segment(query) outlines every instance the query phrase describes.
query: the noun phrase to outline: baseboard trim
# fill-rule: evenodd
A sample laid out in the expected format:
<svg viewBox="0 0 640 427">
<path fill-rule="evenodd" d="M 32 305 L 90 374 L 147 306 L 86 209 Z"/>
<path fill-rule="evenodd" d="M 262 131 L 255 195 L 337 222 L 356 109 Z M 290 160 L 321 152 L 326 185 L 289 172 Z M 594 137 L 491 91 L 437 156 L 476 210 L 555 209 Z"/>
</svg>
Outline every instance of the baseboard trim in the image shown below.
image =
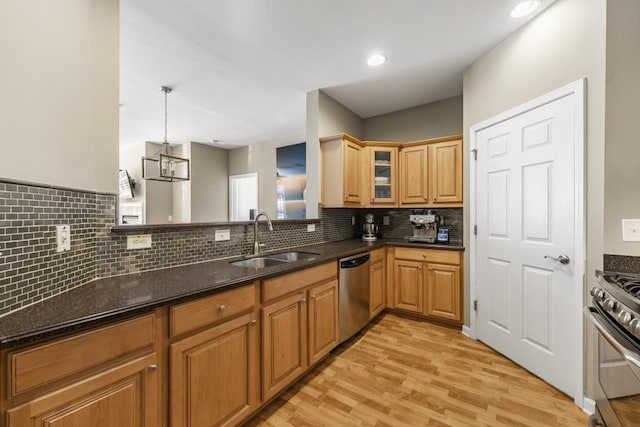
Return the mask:
<svg viewBox="0 0 640 427">
<path fill-rule="evenodd" d="M 468 326 L 464 325 L 462 327 L 461 333 L 465 336 L 472 339 L 476 339 L 472 336 L 471 331 L 471 330 Z"/>
<path fill-rule="evenodd" d="M 583 411 L 590 415 L 594 414 L 595 412 L 595 405 L 596 405 L 594 400 L 585 396 L 584 398 L 583 396 Z"/>
</svg>

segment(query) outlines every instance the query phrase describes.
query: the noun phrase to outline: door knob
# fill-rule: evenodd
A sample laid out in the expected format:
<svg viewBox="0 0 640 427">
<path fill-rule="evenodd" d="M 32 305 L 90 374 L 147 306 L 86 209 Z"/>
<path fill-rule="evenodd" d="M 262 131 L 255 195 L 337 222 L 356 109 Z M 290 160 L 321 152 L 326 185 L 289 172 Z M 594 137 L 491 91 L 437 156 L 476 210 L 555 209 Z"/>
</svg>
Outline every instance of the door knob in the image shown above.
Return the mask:
<svg viewBox="0 0 640 427">
<path fill-rule="evenodd" d="M 570 258 L 566 255 L 562 254 L 557 257 L 555 257 L 547 255 L 544 256 L 545 259 L 550 259 L 554 261 L 558 262 L 564 265 L 569 264 L 570 260 Z"/>
</svg>

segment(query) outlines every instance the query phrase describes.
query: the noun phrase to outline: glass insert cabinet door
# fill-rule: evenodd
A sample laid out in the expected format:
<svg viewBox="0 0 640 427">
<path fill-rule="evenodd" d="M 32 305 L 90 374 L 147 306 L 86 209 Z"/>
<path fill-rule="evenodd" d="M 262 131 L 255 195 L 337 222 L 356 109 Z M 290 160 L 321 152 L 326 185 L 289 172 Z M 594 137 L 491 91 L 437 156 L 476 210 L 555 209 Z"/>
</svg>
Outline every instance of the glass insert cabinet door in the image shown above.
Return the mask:
<svg viewBox="0 0 640 427">
<path fill-rule="evenodd" d="M 397 156 L 398 150 L 394 147 L 371 147 L 371 190 L 371 202 L 382 204 L 396 204 L 397 180 L 396 168 L 397 166 Z"/>
</svg>

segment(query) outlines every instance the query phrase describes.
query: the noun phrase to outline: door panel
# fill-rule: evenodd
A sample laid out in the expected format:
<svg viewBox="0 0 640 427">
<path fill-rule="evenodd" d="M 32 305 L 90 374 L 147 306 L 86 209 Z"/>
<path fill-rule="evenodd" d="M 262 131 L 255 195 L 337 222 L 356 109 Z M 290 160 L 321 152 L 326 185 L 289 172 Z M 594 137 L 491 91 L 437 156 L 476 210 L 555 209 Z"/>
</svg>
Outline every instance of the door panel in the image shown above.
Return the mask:
<svg viewBox="0 0 640 427">
<path fill-rule="evenodd" d="M 394 307 L 400 309 L 415 312 L 422 313 L 423 309 L 424 280 L 423 277 L 423 263 L 414 261 L 396 260 L 394 266 Z"/>
<path fill-rule="evenodd" d="M 562 302 L 573 301 L 577 292 L 573 275 L 574 263 L 563 265 L 544 256 L 566 254 L 573 260 L 574 256 L 575 184 L 574 163 L 574 98 L 572 94 L 476 132 L 478 156 L 476 172 L 476 209 L 478 233 L 476 250 L 478 311 L 477 316 L 477 334 L 480 339 L 569 395 L 576 393 L 572 367 L 577 356 L 571 345 L 573 339 L 568 312 Z"/>
<path fill-rule="evenodd" d="M 308 339 L 309 347 L 309 364 L 313 364 L 331 351 L 338 343 L 338 282 L 335 280 L 331 282 L 309 289 L 309 335 Z"/>
</svg>

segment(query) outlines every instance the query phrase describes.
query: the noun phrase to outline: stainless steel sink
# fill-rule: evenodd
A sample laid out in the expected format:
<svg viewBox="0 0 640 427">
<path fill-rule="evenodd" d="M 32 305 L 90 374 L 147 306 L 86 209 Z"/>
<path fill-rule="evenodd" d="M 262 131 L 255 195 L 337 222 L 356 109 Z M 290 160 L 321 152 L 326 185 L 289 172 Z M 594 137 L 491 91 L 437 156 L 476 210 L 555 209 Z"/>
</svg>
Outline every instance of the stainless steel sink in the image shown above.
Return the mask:
<svg viewBox="0 0 640 427">
<path fill-rule="evenodd" d="M 314 258 L 320 254 L 308 252 L 303 252 L 291 251 L 293 252 L 288 252 L 270 255 L 269 256 L 270 258 L 282 260 L 289 262 L 297 261 L 302 260 Z"/>
<path fill-rule="evenodd" d="M 272 257 L 258 257 L 231 262 L 230 263 L 231 265 L 248 268 L 255 268 L 255 269 L 268 267 L 278 265 L 289 262 L 289 261 L 281 259 L 277 259 Z"/>
<path fill-rule="evenodd" d="M 258 269 L 301 260 L 310 259 L 317 257 L 318 253 L 291 251 L 293 252 L 289 252 L 274 254 L 270 254 L 265 256 L 250 258 L 242 260 L 230 262 L 231 265 L 248 268 L 253 268 Z"/>
</svg>

